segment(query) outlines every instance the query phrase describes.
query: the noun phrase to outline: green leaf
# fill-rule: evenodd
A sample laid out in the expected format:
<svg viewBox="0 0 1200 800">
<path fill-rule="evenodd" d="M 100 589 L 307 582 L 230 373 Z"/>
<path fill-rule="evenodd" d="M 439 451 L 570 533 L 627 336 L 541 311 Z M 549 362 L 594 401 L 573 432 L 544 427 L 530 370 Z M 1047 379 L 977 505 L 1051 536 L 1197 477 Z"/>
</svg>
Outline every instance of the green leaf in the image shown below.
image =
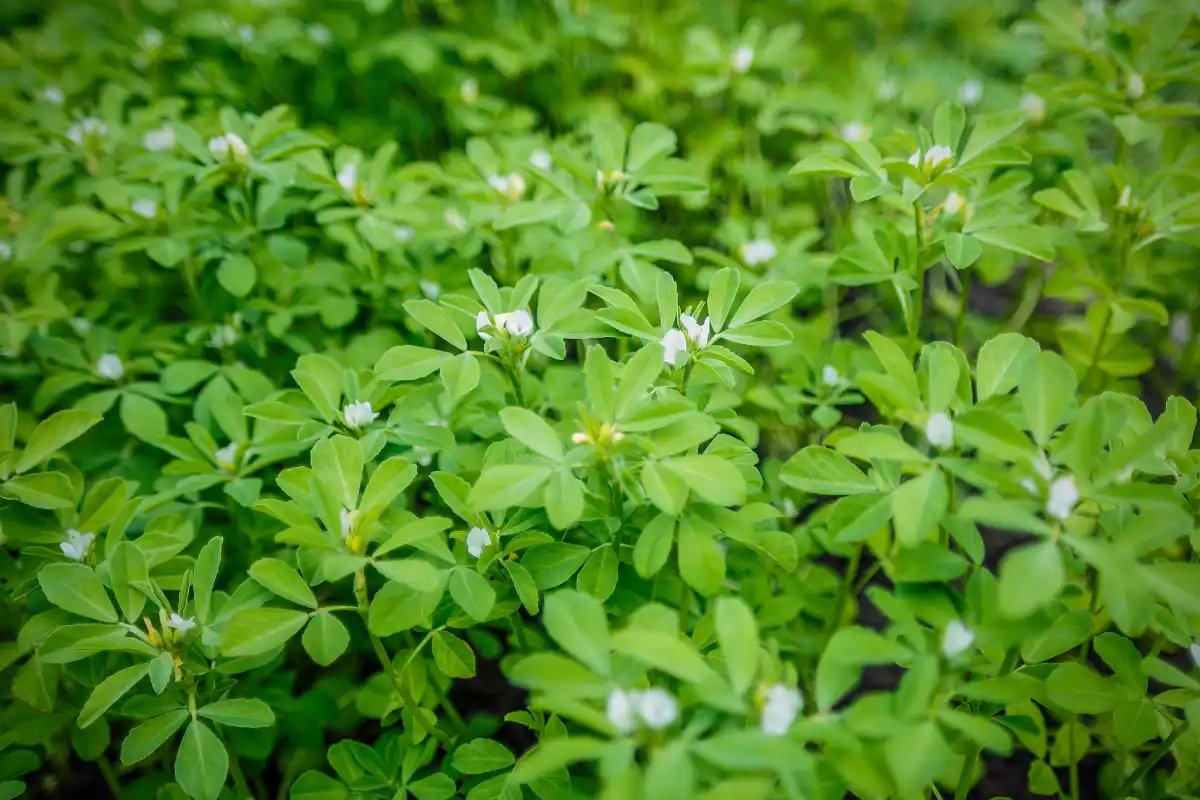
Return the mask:
<svg viewBox="0 0 1200 800">
<path fill-rule="evenodd" d="M 212 592 L 220 565 L 223 540 L 219 535 L 208 541 L 197 556 L 193 570 L 192 590 L 194 611 L 202 623 L 208 621 L 211 607 Z"/>
<path fill-rule="evenodd" d="M 126 430 L 132 435 L 140 440 L 153 443 L 167 436 L 169 432 L 167 415 L 159 404 L 149 399 L 133 393 L 127 393 L 122 396 L 119 409 L 119 415 Z"/>
<path fill-rule="evenodd" d="M 244 728 L 260 728 L 269 727 L 275 723 L 275 716 L 270 706 L 261 700 L 255 699 L 238 698 L 217 701 L 200 707 L 197 714 L 225 726 Z"/>
<path fill-rule="evenodd" d="M 589 558 L 591 550 L 585 546 L 556 542 L 529 548 L 522 557 L 520 563 L 533 578 L 538 589 L 544 591 L 560 585 L 570 578 Z"/>
<path fill-rule="evenodd" d="M 188 795 L 196 800 L 216 800 L 225 784 L 228 768 L 228 754 L 218 738 L 205 724 L 198 720 L 193 720 L 189 725 L 181 742 L 175 761 L 175 779 Z"/>
<path fill-rule="evenodd" d="M 477 738 L 459 747 L 450 758 L 452 768 L 464 774 L 471 775 L 487 773 L 507 768 L 515 762 L 514 756 L 504 745 L 489 739 Z"/>
<path fill-rule="evenodd" d="M 33 474 L 16 476 L 0 485 L 0 494 L 32 507 L 47 510 L 54 510 L 72 508 L 75 504 L 75 491 L 68 477 L 60 472 L 41 472 Z"/>
<path fill-rule="evenodd" d="M 180 728 L 190 718 L 187 709 L 180 708 L 153 718 L 134 727 L 126 736 L 122 744 L 120 758 L 122 764 L 128 766 L 139 762 L 150 756 Z"/>
<path fill-rule="evenodd" d="M 721 597 L 716 600 L 714 617 L 717 639 L 731 684 L 736 693 L 743 694 L 750 688 L 756 672 L 759 658 L 758 624 L 753 611 L 740 597 Z"/>
<path fill-rule="evenodd" d="M 329 666 L 344 653 L 349 643 L 349 633 L 344 624 L 329 612 L 320 612 L 313 615 L 305 628 L 302 638 L 302 645 L 314 662 L 320 666 Z"/>
<path fill-rule="evenodd" d="M 977 120 L 959 157 L 958 163 L 963 166 L 967 165 L 1015 131 L 1027 120 L 1024 112 L 1015 109 L 983 116 Z"/>
<path fill-rule="evenodd" d="M 289 609 L 261 607 L 238 610 L 230 619 L 221 636 L 221 652 L 228 657 L 240 657 L 253 656 L 265 653 L 283 645 L 303 627 L 308 619 L 308 613 Z"/>
<path fill-rule="evenodd" d="M 149 581 L 149 573 L 146 560 L 141 549 L 130 541 L 122 541 L 117 543 L 108 559 L 109 581 L 113 594 L 126 621 L 137 623 L 146 602 L 146 596 L 134 586 L 138 583 Z"/>
<path fill-rule="evenodd" d="M 629 172 L 636 172 L 658 157 L 671 154 L 675 151 L 677 144 L 676 134 L 668 128 L 660 124 L 652 122 L 643 122 L 636 126 L 629 138 L 626 167 Z"/>
<path fill-rule="evenodd" d="M 1064 359 L 1056 353 L 1044 351 L 1029 359 L 1022 373 L 1018 393 L 1027 423 L 1038 444 L 1044 448 L 1065 417 L 1075 399 L 1077 380 L 1075 373 Z"/>
<path fill-rule="evenodd" d="M 720 457 L 708 455 L 691 455 L 671 458 L 663 461 L 662 466 L 680 478 L 694 492 L 708 502 L 721 506 L 732 506 L 742 504 L 745 499 L 745 482 L 736 466 Z"/>
<path fill-rule="evenodd" d="M 446 361 L 452 358 L 452 354 L 443 351 L 408 345 L 402 345 L 391 348 L 380 357 L 373 370 L 378 379 L 390 381 L 412 381 L 421 379 L 439 370 Z"/>
<path fill-rule="evenodd" d="M 980 242 L 1043 261 L 1049 262 L 1054 256 L 1054 248 L 1049 236 L 1044 230 L 1031 226 L 1017 226 L 1002 228 L 994 228 L 970 231 L 974 238 Z"/>
<path fill-rule="evenodd" d="M 467 350 L 467 344 L 463 334 L 448 312 L 428 299 L 415 299 L 404 302 L 404 310 L 424 327 L 455 347 L 460 350 Z"/>
<path fill-rule="evenodd" d="M 317 600 L 311 589 L 297 571 L 282 561 L 272 558 L 262 558 L 249 567 L 249 574 L 255 581 L 275 595 L 311 609 L 317 608 Z"/>
<path fill-rule="evenodd" d="M 1052 623 L 1038 634 L 1026 638 L 1021 644 L 1021 657 L 1026 663 L 1035 664 L 1050 660 L 1078 646 L 1087 640 L 1091 633 L 1091 616 L 1085 611 L 1074 611 L 1056 617 Z"/>
<path fill-rule="evenodd" d="M 904 664 L 910 655 L 908 649 L 902 645 L 884 637 L 877 632 L 856 626 L 839 628 L 823 652 L 816 671 L 815 700 L 820 710 L 829 711 L 840 698 L 858 683 L 863 668 L 870 665 L 893 664 Z"/>
<path fill-rule="evenodd" d="M 502 465 L 486 469 L 472 488 L 467 501 L 478 511 L 487 511 L 498 510 L 522 504 L 554 474 L 554 467 L 547 465 Z"/>
<path fill-rule="evenodd" d="M 613 649 L 648 666 L 698 686 L 720 684 L 720 679 L 713 670 L 690 642 L 673 633 L 631 627 L 614 634 L 612 638 Z"/>
<path fill-rule="evenodd" d="M 558 772 L 569 765 L 580 761 L 600 759 L 610 748 L 609 741 L 587 736 L 571 736 L 566 737 L 542 739 L 536 747 L 525 754 L 510 774 L 510 780 L 515 784 L 528 784 L 538 779 Z"/>
<path fill-rule="evenodd" d="M 851 178 L 868 175 L 864 171 L 850 162 L 832 155 L 818 153 L 808 156 L 796 164 L 790 169 L 789 174 L 794 175 L 800 174 L 829 175 L 845 178 Z"/>
<path fill-rule="evenodd" d="M 481 371 L 478 358 L 470 352 L 465 352 L 444 362 L 440 371 L 440 379 L 453 403 L 458 403 L 477 387 L 481 378 Z"/>
<path fill-rule="evenodd" d="M 435 662 L 442 673 L 451 678 L 470 678 L 476 674 L 476 661 L 474 653 L 468 644 L 447 631 L 441 630 L 434 632 L 432 643 L 432 650 Z"/>
<path fill-rule="evenodd" d="M 1112 710 L 1122 700 L 1118 682 L 1110 678 L 1104 678 L 1089 668 L 1077 663 L 1065 663 L 1057 667 L 1045 681 L 1046 696 L 1052 702 L 1072 712 L 1088 714 L 1097 714 Z"/>
<path fill-rule="evenodd" d="M 563 467 L 556 471 L 551 479 L 546 483 L 543 500 L 547 515 L 555 529 L 563 530 L 573 527 L 580 519 L 584 510 L 584 484 L 573 475 L 569 467 Z"/>
<path fill-rule="evenodd" d="M 633 562 L 638 575 L 645 579 L 656 574 L 666 563 L 669 557 L 674 539 L 675 527 L 675 518 L 665 514 L 659 514 L 644 527 L 638 537 L 633 554 Z"/>
<path fill-rule="evenodd" d="M 568 589 L 564 589 L 545 596 L 542 620 L 548 634 L 562 649 L 579 660 L 599 675 L 608 676 L 611 670 L 610 654 L 611 644 L 606 614 L 600 601 L 585 593 Z"/>
<path fill-rule="evenodd" d="M 1045 541 L 1011 550 L 1004 558 L 1000 565 L 998 598 L 1001 612 L 1009 618 L 1020 618 L 1025 617 L 1057 598 L 1064 585 L 1066 576 L 1061 553 L 1054 541 Z"/>
<path fill-rule="evenodd" d="M 876 430 L 870 431 L 857 431 L 838 439 L 836 445 L 837 451 L 846 455 L 863 460 L 886 460 L 912 462 L 928 462 L 929 458 L 915 449 L 898 436 Z"/>
<path fill-rule="evenodd" d="M 400 493 L 409 486 L 417 474 L 417 467 L 405 457 L 393 456 L 382 462 L 372 473 L 363 492 L 359 508 L 361 515 L 367 520 L 377 519 L 391 504 Z"/>
<path fill-rule="evenodd" d="M 390 580 L 403 584 L 419 592 L 433 591 L 440 583 L 443 578 L 443 572 L 420 558 L 410 558 L 405 560 L 395 561 L 376 561 L 372 562 L 373 567 Z"/>
<path fill-rule="evenodd" d="M 475 620 L 482 621 L 486 619 L 494 606 L 496 598 L 495 591 L 486 579 L 471 569 L 458 567 L 451 571 L 449 582 L 449 590 L 454 601 Z"/>
<path fill-rule="evenodd" d="M 577 588 L 603 602 L 609 598 L 616 589 L 618 578 L 618 558 L 612 546 L 605 543 L 594 550 L 578 574 L 576 582 Z"/>
<path fill-rule="evenodd" d="M 155 693 L 161 695 L 171 681 L 174 669 L 174 660 L 169 651 L 163 651 L 150 662 L 148 671 L 152 687 Z"/>
<path fill-rule="evenodd" d="M 329 488 L 337 502 L 344 508 L 353 509 L 357 507 L 363 467 L 363 452 L 358 442 L 344 435 L 337 435 L 320 441 L 312 449 L 312 466 L 314 479 Z"/>
<path fill-rule="evenodd" d="M 30 436 L 14 469 L 18 473 L 23 473 L 39 465 L 64 446 L 73 441 L 99 422 L 103 416 L 91 411 L 76 409 L 69 409 L 53 414 L 38 425 Z"/>
<path fill-rule="evenodd" d="M 718 271 L 711 281 L 707 301 L 710 317 L 715 331 L 720 331 L 724 329 L 724 324 L 735 302 L 740 284 L 740 273 L 738 269 L 733 267 L 725 267 Z"/>
<path fill-rule="evenodd" d="M 223 259 L 217 270 L 217 279 L 221 286 L 232 295 L 239 298 L 244 297 L 250 293 L 257 280 L 257 270 L 254 263 L 246 256 L 242 254 L 230 254 Z"/>
<path fill-rule="evenodd" d="M 921 475 L 903 483 L 892 494 L 892 515 L 897 541 L 904 547 L 917 547 L 935 532 L 949 506 L 949 494 L 945 477 L 939 469 L 933 468 L 926 471 Z"/>
<path fill-rule="evenodd" d="M 971 266 L 979 257 L 982 253 L 982 248 L 978 239 L 972 236 L 954 232 L 946 233 L 943 243 L 947 258 L 954 267 L 961 270 Z"/>
<path fill-rule="evenodd" d="M 558 436 L 542 417 L 525 408 L 509 406 L 500 411 L 500 418 L 506 432 L 531 450 L 553 461 L 561 461 L 563 457 L 563 448 Z"/>
<path fill-rule="evenodd" d="M 952 763 L 955 755 L 946 742 L 936 723 L 932 721 L 926 721 L 907 727 L 889 737 L 885 747 L 886 760 L 895 781 L 899 797 L 920 797 L 939 775 L 943 774 Z"/>
<path fill-rule="evenodd" d="M 779 281 L 767 281 L 754 286 L 739 305 L 728 325 L 729 330 L 738 328 L 764 316 L 789 303 L 799 291 L 799 287 L 794 283 Z"/>
<path fill-rule="evenodd" d="M 81 729 L 89 726 L 147 675 L 150 662 L 145 662 L 121 670 L 107 677 L 92 691 L 77 717 L 76 724 Z"/>
<path fill-rule="evenodd" d="M 49 601 L 63 610 L 102 622 L 116 622 L 118 617 L 100 579 L 90 567 L 75 563 L 52 563 L 44 566 L 38 573 L 39 585 Z"/>
<path fill-rule="evenodd" d="M 680 575 L 686 584 L 706 596 L 711 596 L 720 591 L 724 583 L 726 566 L 724 555 L 718 546 L 712 532 L 691 517 L 684 517 L 680 523 L 678 533 L 677 556 Z"/>
<path fill-rule="evenodd" d="M 1148 677 L 1142 668 L 1142 657 L 1137 648 L 1129 639 L 1112 632 L 1105 632 L 1096 637 L 1093 642 L 1094 650 L 1114 672 L 1120 680 L 1142 695 L 1147 692 Z"/>
<path fill-rule="evenodd" d="M 313 770 L 302 773 L 290 788 L 289 800 L 345 800 L 350 796 L 348 788 L 341 782 L 323 773 Z M 408 788 L 413 789 L 413 785 Z"/>
</svg>

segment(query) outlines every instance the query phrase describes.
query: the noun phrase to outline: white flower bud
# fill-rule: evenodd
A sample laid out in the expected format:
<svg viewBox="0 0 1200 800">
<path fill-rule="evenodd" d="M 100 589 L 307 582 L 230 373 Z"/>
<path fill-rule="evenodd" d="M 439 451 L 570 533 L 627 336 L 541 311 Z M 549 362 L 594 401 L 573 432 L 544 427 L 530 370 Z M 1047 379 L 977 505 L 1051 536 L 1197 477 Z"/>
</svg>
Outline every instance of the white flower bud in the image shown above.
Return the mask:
<svg viewBox="0 0 1200 800">
<path fill-rule="evenodd" d="M 114 353 L 106 353 L 100 357 L 96 365 L 96 371 L 98 375 L 109 380 L 115 381 L 121 379 L 126 371 L 120 357 Z"/>
<path fill-rule="evenodd" d="M 755 57 L 755 53 L 753 48 L 747 45 L 740 46 L 731 54 L 729 62 L 731 71 L 736 74 L 744 74 L 748 72 L 752 65 Z"/>
<path fill-rule="evenodd" d="M 479 527 L 472 527 L 469 531 L 466 537 L 466 547 L 468 552 L 472 557 L 479 558 L 482 554 L 485 548 L 493 543 L 492 535 L 486 529 Z"/>
<path fill-rule="evenodd" d="M 1031 121 L 1036 123 L 1044 120 L 1046 113 L 1046 104 L 1044 99 L 1039 95 L 1035 93 L 1025 93 L 1020 100 L 1020 108 L 1027 116 Z"/>
<path fill-rule="evenodd" d="M 153 219 L 157 216 L 158 208 L 156 200 L 143 198 L 133 202 L 131 209 L 137 215 L 147 219 Z"/>
<path fill-rule="evenodd" d="M 379 412 L 373 412 L 371 404 L 365 401 L 346 404 L 343 409 L 343 418 L 347 426 L 352 429 L 356 429 L 369 424 L 379 417 Z"/>
<path fill-rule="evenodd" d="M 664 363 L 673 367 L 679 365 L 679 357 L 682 353 L 686 361 L 687 347 L 687 338 L 682 331 L 672 328 L 661 338 L 661 344 L 664 349 L 663 357 Z"/>
<path fill-rule="evenodd" d="M 952 659 L 960 655 L 970 648 L 974 642 L 975 636 L 973 632 L 959 620 L 953 620 L 947 626 L 943 634 L 941 646 L 944 657 Z"/>
<path fill-rule="evenodd" d="M 152 152 L 162 152 L 172 150 L 175 145 L 175 137 L 174 130 L 168 125 L 161 128 L 149 131 L 143 136 L 142 143 L 143 148 Z"/>
<path fill-rule="evenodd" d="M 787 734 L 803 706 L 803 695 L 795 688 L 781 684 L 775 684 L 768 689 L 762 711 L 760 723 L 762 732 L 769 736 L 782 736 Z"/>
<path fill-rule="evenodd" d="M 610 724 L 621 734 L 631 734 L 636 727 L 637 722 L 635 710 L 635 699 L 636 693 L 628 692 L 618 688 L 611 691 L 606 703 L 606 716 Z"/>
<path fill-rule="evenodd" d="M 950 416 L 943 410 L 930 415 L 926 423 L 925 430 L 925 435 L 930 444 L 940 450 L 950 449 L 954 443 L 954 427 Z"/>
<path fill-rule="evenodd" d="M 1051 483 L 1046 504 L 1046 511 L 1048 515 L 1060 521 L 1066 521 L 1071 515 L 1080 497 L 1073 475 L 1065 475 L 1055 480 Z"/>
<path fill-rule="evenodd" d="M 750 267 L 774 259 L 778 252 L 776 246 L 769 240 L 760 239 L 747 242 L 741 247 L 741 254 L 744 262 Z"/>
<path fill-rule="evenodd" d="M 668 692 L 660 688 L 653 688 L 640 692 L 635 697 L 636 711 L 646 726 L 654 730 L 660 730 L 672 724 L 678 718 L 678 706 L 674 697 Z"/>
<path fill-rule="evenodd" d="M 72 528 L 67 531 L 67 540 L 59 544 L 60 548 L 67 557 L 80 563 L 87 556 L 95 537 L 93 533 L 82 533 Z"/>
<path fill-rule="evenodd" d="M 173 613 L 168 617 L 167 627 L 176 630 L 181 634 L 185 635 L 197 626 L 194 617 L 183 618 L 179 613 Z"/>
<path fill-rule="evenodd" d="M 687 315 L 682 315 L 680 320 L 685 330 L 687 338 L 690 344 L 695 346 L 696 349 L 702 349 L 707 346 L 711 331 L 710 318 L 706 317 L 702 323 L 697 323 L 694 317 Z"/>
</svg>

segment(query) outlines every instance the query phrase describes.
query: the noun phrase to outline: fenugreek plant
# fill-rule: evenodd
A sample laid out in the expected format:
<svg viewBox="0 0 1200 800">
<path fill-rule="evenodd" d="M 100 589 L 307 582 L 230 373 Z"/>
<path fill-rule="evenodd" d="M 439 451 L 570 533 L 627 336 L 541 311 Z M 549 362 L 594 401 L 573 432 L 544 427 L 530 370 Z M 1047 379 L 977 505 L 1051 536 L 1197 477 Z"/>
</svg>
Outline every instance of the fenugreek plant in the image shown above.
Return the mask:
<svg viewBox="0 0 1200 800">
<path fill-rule="evenodd" d="M 1200 293 L 1200 7 L 1186 0 L 996 2 L 848 0 L 482 2 L 478 0 L 22 1 L 0 10 L 0 173 L 0 800 L 25 796 L 261 800 L 475 800 L 1059 797 L 1200 798 L 1200 450 L 1195 449 Z"/>
</svg>

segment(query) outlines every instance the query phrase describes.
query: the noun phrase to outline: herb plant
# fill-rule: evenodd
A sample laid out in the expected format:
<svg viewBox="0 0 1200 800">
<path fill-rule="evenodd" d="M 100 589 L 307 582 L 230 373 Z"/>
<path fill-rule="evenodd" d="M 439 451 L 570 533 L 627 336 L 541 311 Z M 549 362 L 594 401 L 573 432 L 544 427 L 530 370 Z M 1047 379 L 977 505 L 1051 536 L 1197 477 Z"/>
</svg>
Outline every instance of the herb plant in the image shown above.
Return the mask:
<svg viewBox="0 0 1200 800">
<path fill-rule="evenodd" d="M 5 8 L 0 54 L 0 377 L 0 796 L 471 800 L 1061 797 L 1200 797 L 1200 450 L 1195 449 L 1200 253 L 1200 7 L 1188 0 L 671 1 L 229 0 L 21 0 Z"/>
</svg>

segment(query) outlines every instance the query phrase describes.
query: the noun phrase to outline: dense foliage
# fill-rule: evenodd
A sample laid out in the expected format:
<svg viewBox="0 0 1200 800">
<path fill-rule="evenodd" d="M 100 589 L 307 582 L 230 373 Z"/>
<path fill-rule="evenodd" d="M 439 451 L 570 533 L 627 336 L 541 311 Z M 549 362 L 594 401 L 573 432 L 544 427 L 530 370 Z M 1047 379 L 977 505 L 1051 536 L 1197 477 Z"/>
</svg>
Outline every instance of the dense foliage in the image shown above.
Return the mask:
<svg viewBox="0 0 1200 800">
<path fill-rule="evenodd" d="M 0 795 L 196 798 L 736 799 L 1012 796 L 1195 798 L 1200 791 L 1200 450 L 1193 449 L 1200 277 L 1200 7 L 1188 0 L 908 0 L 528 0 L 119 0 L 10 3 L 0 46 L 0 378 Z"/>
</svg>

